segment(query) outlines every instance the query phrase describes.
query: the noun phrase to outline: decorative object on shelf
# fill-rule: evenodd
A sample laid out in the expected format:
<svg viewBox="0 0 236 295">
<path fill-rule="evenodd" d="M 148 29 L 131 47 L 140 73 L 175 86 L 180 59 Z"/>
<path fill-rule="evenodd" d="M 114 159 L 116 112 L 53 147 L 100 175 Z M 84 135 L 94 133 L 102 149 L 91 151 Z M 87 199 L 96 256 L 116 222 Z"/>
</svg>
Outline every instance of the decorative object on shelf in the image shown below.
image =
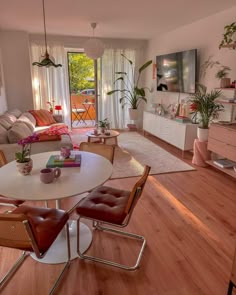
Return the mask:
<svg viewBox="0 0 236 295">
<path fill-rule="evenodd" d="M 55 105 L 55 110 L 57 110 L 58 111 L 58 115 L 60 110 L 61 111 L 62 110 L 62 106 L 60 105 Z"/>
<path fill-rule="evenodd" d="M 219 46 L 219 50 L 220 49 L 223 47 L 227 47 L 235 49 L 236 47 L 236 22 L 234 22 L 230 24 L 225 26 L 224 29 L 223 39 L 222 40 Z"/>
<path fill-rule="evenodd" d="M 53 114 L 54 106 L 54 102 L 55 102 L 53 99 L 52 101 L 48 101 L 46 102 L 49 106 L 49 111 L 52 115 Z"/>
<path fill-rule="evenodd" d="M 232 70 L 227 66 L 221 66 L 221 68 L 216 74 L 216 79 L 217 77 L 220 81 L 220 87 L 223 88 L 229 88 L 230 86 L 230 82 L 231 82 L 230 78 L 227 78 L 227 74 L 228 75 L 230 70 Z"/>
<path fill-rule="evenodd" d="M 84 49 L 85 53 L 88 57 L 93 59 L 95 60 L 101 57 L 103 57 L 102 56 L 104 52 L 104 45 L 100 39 L 94 37 L 94 31 L 97 25 L 97 23 L 91 23 L 91 26 L 93 30 L 93 35 L 84 45 Z"/>
<path fill-rule="evenodd" d="M 154 113 L 157 113 L 158 105 L 160 104 L 156 103 L 152 103 L 151 105 L 154 110 Z"/>
<path fill-rule="evenodd" d="M 191 114 L 193 114 L 193 116 L 192 121 L 199 113 L 200 117 L 198 119 L 200 124 L 198 128 L 198 137 L 200 141 L 207 141 L 209 124 L 210 123 L 212 119 L 217 118 L 219 112 L 223 110 L 224 106 L 216 101 L 215 100 L 221 95 L 221 91 L 219 90 L 212 90 L 211 92 L 207 93 L 207 87 L 201 84 L 198 84 L 196 93 L 192 95 L 191 94 L 190 101 L 191 102 L 190 109 L 192 110 Z"/>
<path fill-rule="evenodd" d="M 47 50 L 47 43 L 46 28 L 45 13 L 45 9 L 44 0 L 42 0 L 43 11 L 44 29 L 45 48 L 45 53 L 42 57 L 42 60 L 39 62 L 33 62 L 32 65 L 35 65 L 41 67 L 45 66 L 46 67 L 51 67 L 49 66 L 58 67 L 62 67 L 62 65 L 60 64 L 55 64 L 55 59 L 51 56 L 49 54 Z"/>
<path fill-rule="evenodd" d="M 15 156 L 16 160 L 16 165 L 18 170 L 22 175 L 26 175 L 30 174 L 31 171 L 33 166 L 33 162 L 31 158 L 30 159 L 31 149 L 31 144 L 39 140 L 39 136 L 38 135 L 34 133 L 34 134 L 23 139 L 18 141 L 18 144 L 22 146 L 22 148 L 21 152 L 16 152 Z"/>
<path fill-rule="evenodd" d="M 120 98 L 119 100 L 122 105 L 122 109 L 126 105 L 130 105 L 129 112 L 131 121 L 132 120 L 137 120 L 138 118 L 138 107 L 141 102 L 142 101 L 147 102 L 146 94 L 144 89 L 148 89 L 150 93 L 152 91 L 147 87 L 139 87 L 139 83 L 141 74 L 148 66 L 152 64 L 152 60 L 150 60 L 145 63 L 139 68 L 137 78 L 135 75 L 135 70 L 133 62 L 129 59 L 123 54 L 121 54 L 121 55 L 128 64 L 131 69 L 132 76 L 130 77 L 129 77 L 127 72 L 124 71 L 120 72 L 116 72 L 117 75 L 120 75 L 114 82 L 115 85 L 117 82 L 121 82 L 120 87 L 118 87 L 118 88 L 108 92 L 107 95 L 111 95 L 115 93 L 119 93 L 121 97 Z"/>
</svg>

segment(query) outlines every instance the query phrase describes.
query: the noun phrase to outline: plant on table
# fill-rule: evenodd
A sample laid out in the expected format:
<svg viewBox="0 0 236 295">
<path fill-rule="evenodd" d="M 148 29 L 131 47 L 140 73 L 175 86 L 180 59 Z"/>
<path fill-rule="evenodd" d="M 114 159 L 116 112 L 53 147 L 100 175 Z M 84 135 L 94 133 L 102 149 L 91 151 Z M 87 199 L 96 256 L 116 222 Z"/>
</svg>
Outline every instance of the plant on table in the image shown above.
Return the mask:
<svg viewBox="0 0 236 295">
<path fill-rule="evenodd" d="M 216 101 L 215 100 L 221 95 L 221 91 L 219 90 L 212 90 L 209 92 L 207 92 L 207 87 L 201 84 L 198 84 L 196 93 L 191 96 L 190 101 L 191 102 L 190 106 L 191 114 L 193 114 L 192 120 L 194 117 L 195 119 L 198 114 L 200 115 L 199 121 L 200 125 L 199 127 L 207 130 L 212 119 L 217 118 L 219 112 L 223 110 L 224 109 L 223 105 L 222 105 Z"/>
<path fill-rule="evenodd" d="M 18 143 L 21 147 L 21 152 L 16 152 L 15 155 L 16 161 L 19 163 L 25 163 L 30 161 L 31 149 L 31 144 L 39 140 L 39 136 L 35 133 L 34 134 L 18 141 Z"/>
<path fill-rule="evenodd" d="M 115 80 L 114 84 L 121 82 L 120 86 L 117 86 L 117 88 L 113 90 L 108 92 L 107 95 L 111 95 L 115 93 L 119 93 L 121 95 L 120 96 L 119 100 L 122 105 L 122 109 L 126 105 L 127 105 L 132 109 L 133 109 L 137 110 L 139 105 L 142 101 L 147 102 L 146 94 L 144 89 L 148 89 L 150 91 L 147 87 L 140 87 L 139 85 L 141 74 L 152 62 L 152 60 L 150 60 L 145 63 L 139 68 L 137 77 L 135 74 L 135 70 L 133 62 L 129 59 L 123 54 L 120 55 L 127 61 L 130 68 L 131 68 L 130 73 L 131 71 L 131 78 L 128 74 L 128 72 L 124 71 L 117 72 L 114 74 L 121 75 Z"/>
<path fill-rule="evenodd" d="M 106 128 L 110 127 L 109 126 L 109 123 L 108 118 L 104 118 L 106 119 L 100 120 L 98 122 L 98 127 L 100 127 L 102 132 L 104 132 Z"/>
<path fill-rule="evenodd" d="M 52 115 L 53 113 L 53 112 L 55 100 L 51 100 L 53 101 L 47 101 L 47 103 L 49 106 L 49 111 Z"/>
</svg>

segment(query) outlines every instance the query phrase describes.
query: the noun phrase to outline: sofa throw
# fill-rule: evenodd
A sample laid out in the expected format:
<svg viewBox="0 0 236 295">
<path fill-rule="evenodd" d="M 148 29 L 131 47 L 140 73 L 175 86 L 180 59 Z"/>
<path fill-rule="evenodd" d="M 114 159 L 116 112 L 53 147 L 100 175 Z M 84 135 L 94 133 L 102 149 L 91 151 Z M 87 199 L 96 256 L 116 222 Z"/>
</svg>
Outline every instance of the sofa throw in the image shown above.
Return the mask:
<svg viewBox="0 0 236 295">
<path fill-rule="evenodd" d="M 36 120 L 36 126 L 46 126 L 57 123 L 50 112 L 46 110 L 41 109 L 39 110 L 29 110 L 29 112 L 33 115 Z"/>
</svg>

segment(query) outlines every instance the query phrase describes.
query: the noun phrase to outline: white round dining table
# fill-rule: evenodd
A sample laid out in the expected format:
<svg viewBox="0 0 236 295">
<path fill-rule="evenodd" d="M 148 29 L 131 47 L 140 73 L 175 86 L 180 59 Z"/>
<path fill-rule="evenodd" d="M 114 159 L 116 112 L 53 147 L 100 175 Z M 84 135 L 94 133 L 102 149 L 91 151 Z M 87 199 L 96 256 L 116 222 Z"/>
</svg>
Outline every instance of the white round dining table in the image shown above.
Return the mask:
<svg viewBox="0 0 236 295">
<path fill-rule="evenodd" d="M 111 163 L 105 158 L 99 155 L 93 153 L 78 151 L 72 151 L 71 153 L 81 154 L 81 163 L 80 167 L 71 167 L 61 168 L 61 176 L 53 181 L 52 183 L 47 184 L 40 182 L 40 170 L 45 168 L 48 161 L 51 155 L 59 155 L 61 151 L 53 151 L 31 155 L 33 162 L 33 168 L 30 175 L 24 176 L 17 171 L 15 160 L 5 165 L 0 168 L 0 194 L 10 198 L 31 201 L 43 201 L 56 200 L 58 209 L 60 206 L 60 200 L 70 197 L 76 196 L 85 193 L 102 184 L 111 176 L 113 168 Z M 55 241 L 43 259 L 38 259 L 32 254 L 33 258 L 41 262 L 48 263 L 61 263 L 66 261 L 67 257 L 65 232 L 63 231 Z M 90 246 L 92 239 L 92 234 L 88 226 L 82 223 L 80 230 L 81 234 L 80 239 L 80 249 L 82 253 Z M 72 222 L 70 227 L 71 259 L 78 257 L 77 252 L 77 235 L 76 222 Z"/>
</svg>

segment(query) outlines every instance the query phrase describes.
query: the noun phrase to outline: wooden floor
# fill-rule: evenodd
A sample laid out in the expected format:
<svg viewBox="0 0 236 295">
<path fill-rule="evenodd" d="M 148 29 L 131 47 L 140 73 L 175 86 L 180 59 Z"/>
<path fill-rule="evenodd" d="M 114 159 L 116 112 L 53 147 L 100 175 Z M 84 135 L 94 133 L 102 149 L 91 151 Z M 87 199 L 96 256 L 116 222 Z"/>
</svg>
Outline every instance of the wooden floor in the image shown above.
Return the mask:
<svg viewBox="0 0 236 295">
<path fill-rule="evenodd" d="M 228 283 L 236 241 L 236 180 L 211 168 L 202 168 L 196 167 L 196 171 L 165 174 L 150 176 L 147 183 L 142 197 L 136 208 L 128 230 L 144 235 L 147 240 L 147 246 L 145 250 L 140 269 L 133 272 L 129 272 L 77 259 L 73 260 L 69 270 L 58 290 L 57 294 L 121 295 L 223 295 L 227 293 Z M 29 295 L 43 295 L 47 293 L 62 265 L 47 265 L 35 262 L 32 258 L 28 258 L 0 294 Z M 132 241 L 96 232 L 93 245 L 88 252 L 111 257 L 118 261 L 134 262 L 138 245 Z M 0 249 L 0 276 L 6 271 L 9 265 L 19 253 L 14 250 Z M 126 189 L 131 188 L 137 178 L 127 178 L 109 181 L 107 184 Z M 149 136 L 148 137 L 177 156 L 182 157 L 181 151 Z M 65 209 L 69 208 L 76 200 L 67 200 L 63 205 Z M 187 163 L 191 163 L 192 154 L 186 153 L 184 159 Z"/>
</svg>

